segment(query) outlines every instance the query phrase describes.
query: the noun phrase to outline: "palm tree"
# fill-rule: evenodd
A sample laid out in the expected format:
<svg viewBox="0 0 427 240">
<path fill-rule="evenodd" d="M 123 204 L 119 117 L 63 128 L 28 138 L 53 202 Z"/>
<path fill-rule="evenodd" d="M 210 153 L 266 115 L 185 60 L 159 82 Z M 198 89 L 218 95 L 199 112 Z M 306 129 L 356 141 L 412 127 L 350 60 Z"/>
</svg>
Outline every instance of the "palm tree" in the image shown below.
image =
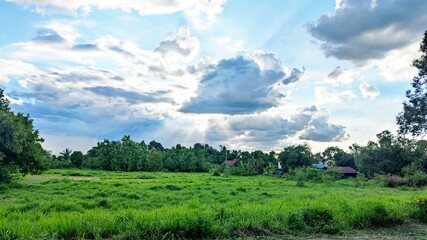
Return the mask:
<svg viewBox="0 0 427 240">
<path fill-rule="evenodd" d="M 67 147 L 64 151 L 60 152 L 60 156 L 63 160 L 67 160 L 66 161 L 71 159 L 71 153 L 74 151 L 68 148 Z"/>
</svg>

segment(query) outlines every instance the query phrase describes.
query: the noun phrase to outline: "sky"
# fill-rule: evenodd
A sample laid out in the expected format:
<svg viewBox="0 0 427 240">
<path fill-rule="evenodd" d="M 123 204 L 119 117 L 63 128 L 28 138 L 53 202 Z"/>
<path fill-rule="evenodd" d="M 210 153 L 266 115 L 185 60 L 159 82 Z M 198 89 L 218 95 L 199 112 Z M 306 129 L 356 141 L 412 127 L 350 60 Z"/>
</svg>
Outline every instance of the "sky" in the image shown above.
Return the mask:
<svg viewBox="0 0 427 240">
<path fill-rule="evenodd" d="M 424 32 L 427 28 L 427 1 L 411 0 L 340 0 L 334 1 L 302 0 L 155 0 L 120 0 L 0 0 L 0 87 L 4 89 L 14 111 L 28 113 L 45 141 L 43 146 L 55 153 L 66 149 L 86 151 L 104 139 L 119 140 L 125 135 L 130 135 L 135 141 L 158 141 L 168 148 L 177 144 L 191 146 L 195 143 L 207 143 L 217 148 L 221 145 L 232 149 L 269 151 L 307 142 L 315 153 L 329 146 L 338 146 L 345 149 L 353 143 L 365 144 L 383 130 L 396 131 L 395 117 L 402 109 L 405 93 L 417 71 L 411 64 L 412 60 L 420 56 L 418 49 Z"/>
</svg>

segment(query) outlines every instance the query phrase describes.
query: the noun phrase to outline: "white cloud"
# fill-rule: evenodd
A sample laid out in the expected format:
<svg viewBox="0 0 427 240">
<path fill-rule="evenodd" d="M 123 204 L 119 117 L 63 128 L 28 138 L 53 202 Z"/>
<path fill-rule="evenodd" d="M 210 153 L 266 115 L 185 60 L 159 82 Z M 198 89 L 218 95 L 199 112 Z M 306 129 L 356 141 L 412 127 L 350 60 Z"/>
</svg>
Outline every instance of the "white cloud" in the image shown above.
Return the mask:
<svg viewBox="0 0 427 240">
<path fill-rule="evenodd" d="M 333 141 L 342 141 L 347 139 L 348 135 L 345 131 L 345 127 L 337 124 L 330 123 L 328 114 L 325 109 L 320 109 L 315 106 L 308 106 L 310 107 L 298 108 L 291 116 L 284 117 L 276 113 L 269 113 L 265 112 L 257 114 L 242 115 L 219 116 L 210 118 L 208 122 L 206 136 L 206 141 L 217 145 L 220 144 L 246 150 L 254 150 L 258 149 L 267 150 L 271 150 L 278 147 L 283 147 L 289 143 L 288 139 L 293 138 L 318 142 Z"/>
<path fill-rule="evenodd" d="M 317 99 L 320 103 L 326 103 L 330 102 L 334 103 L 338 103 L 356 98 L 358 97 L 350 90 L 346 90 L 341 92 L 328 92 L 326 88 L 324 87 L 318 87 L 316 88 L 315 89 L 315 95 Z"/>
<path fill-rule="evenodd" d="M 245 41 L 243 40 L 237 40 L 233 39 L 229 36 L 226 36 L 222 37 L 218 37 L 213 39 L 216 45 L 218 45 L 221 49 L 222 50 L 233 55 L 245 53 L 245 50 L 244 45 Z"/>
<path fill-rule="evenodd" d="M 416 42 L 401 49 L 397 49 L 389 52 L 384 58 L 380 60 L 376 60 L 372 61 L 372 66 L 377 66 L 379 70 L 379 74 L 385 78 L 386 80 L 393 81 L 399 80 L 408 81 L 414 77 L 417 73 L 417 69 L 411 66 L 412 61 L 417 58 L 419 58 L 420 54 L 418 51 L 419 47 L 419 42 Z"/>
<path fill-rule="evenodd" d="M 204 28 L 215 20 L 217 15 L 221 14 L 226 0 L 197 0 L 193 1 L 181 0 L 147 0 L 143 1 L 125 0 L 120 1 L 110 0 L 75 0 L 71 1 L 55 0 L 7 0 L 5 1 L 13 2 L 26 7 L 34 7 L 35 11 L 41 14 L 70 14 L 75 15 L 81 13 L 86 14 L 84 15 L 90 14 L 93 8 L 100 9 L 119 9 L 125 12 L 129 12 L 134 11 L 143 16 L 147 15 L 170 14 L 179 12 L 183 12 L 192 23 L 194 27 L 200 28 Z"/>
<path fill-rule="evenodd" d="M 263 111 L 270 108 L 278 105 L 280 100 L 284 96 L 278 86 L 285 85 L 296 81 L 302 76 L 303 72 L 299 70 L 290 75 L 292 79 L 288 81 L 283 64 L 274 53 L 267 53 L 258 49 L 250 58 L 241 56 L 231 59 L 224 59 L 213 65 L 208 65 L 202 64 L 195 70 L 200 76 L 199 87 L 196 96 L 190 99 L 181 109 L 182 112 L 193 113 L 212 113 L 235 114 L 245 114 Z"/>
<path fill-rule="evenodd" d="M 41 72 L 37 67 L 31 64 L 21 61 L 6 59 L 0 59 L 0 70 L 1 74 L 6 75 L 21 75 L 36 74 Z"/>
<path fill-rule="evenodd" d="M 67 148 L 78 151 L 76 150 L 82 151 L 84 154 L 94 146 L 95 146 L 98 141 L 99 140 L 93 137 L 62 135 L 58 135 L 42 134 L 42 136 L 45 140 L 42 145 L 48 150 L 51 150 L 53 154 L 58 154 Z"/>
<path fill-rule="evenodd" d="M 42 27 L 47 29 L 51 29 L 53 30 L 66 40 L 66 41 L 70 43 L 74 43 L 81 35 L 77 33 L 75 29 L 76 23 L 75 23 L 68 21 L 62 20 L 64 21 L 58 20 L 53 20 L 43 25 Z"/>
<path fill-rule="evenodd" d="M 330 84 L 334 86 L 345 85 L 349 84 L 353 82 L 355 77 L 359 74 L 352 70 L 348 69 L 343 69 L 339 66 L 337 66 L 334 70 L 325 76 L 324 81 L 325 82 Z"/>
<path fill-rule="evenodd" d="M 366 83 L 367 82 L 362 82 L 359 86 L 359 88 L 363 97 L 363 98 L 367 99 L 365 98 L 373 99 L 380 95 L 380 92 L 374 85 Z"/>
<path fill-rule="evenodd" d="M 183 71 L 182 67 L 183 63 L 188 64 L 198 55 L 200 47 L 200 43 L 198 39 L 194 36 L 190 36 L 190 31 L 189 27 L 185 26 L 181 26 L 177 34 L 171 38 L 165 41 L 160 42 L 158 46 L 152 51 L 161 56 L 161 63 L 158 67 L 159 69 L 163 69 L 169 72 L 176 72 Z"/>
</svg>

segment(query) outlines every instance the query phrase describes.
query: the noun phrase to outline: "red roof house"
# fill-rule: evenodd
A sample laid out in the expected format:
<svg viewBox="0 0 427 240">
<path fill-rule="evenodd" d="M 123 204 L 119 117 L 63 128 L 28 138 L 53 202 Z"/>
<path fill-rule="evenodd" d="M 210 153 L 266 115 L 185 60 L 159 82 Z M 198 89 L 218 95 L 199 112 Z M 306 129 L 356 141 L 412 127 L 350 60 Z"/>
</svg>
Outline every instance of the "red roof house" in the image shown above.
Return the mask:
<svg viewBox="0 0 427 240">
<path fill-rule="evenodd" d="M 225 160 L 224 162 L 228 167 L 232 167 L 233 166 L 237 163 L 237 159 L 232 159 L 234 160 Z"/>
</svg>

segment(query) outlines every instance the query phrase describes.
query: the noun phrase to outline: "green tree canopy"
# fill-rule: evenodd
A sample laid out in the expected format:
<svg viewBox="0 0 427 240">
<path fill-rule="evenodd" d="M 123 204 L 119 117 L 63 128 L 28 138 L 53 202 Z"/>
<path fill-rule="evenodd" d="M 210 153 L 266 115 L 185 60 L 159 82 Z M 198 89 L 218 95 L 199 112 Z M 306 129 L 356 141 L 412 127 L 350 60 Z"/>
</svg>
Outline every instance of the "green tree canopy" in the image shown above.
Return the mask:
<svg viewBox="0 0 427 240">
<path fill-rule="evenodd" d="M 310 148 L 306 143 L 302 145 L 291 146 L 284 148 L 284 149 L 279 155 L 279 160 L 287 170 L 294 169 L 298 167 L 310 166 L 311 164 L 315 163 L 315 160 Z"/>
<path fill-rule="evenodd" d="M 369 141 L 366 146 L 353 145 L 351 148 L 352 149 L 356 165 L 359 171 L 363 173 L 368 177 L 373 177 L 375 173 L 384 174 L 388 174 L 403 175 L 403 168 L 412 164 L 423 165 L 424 163 L 424 149 L 418 146 L 417 141 L 407 139 L 402 136 L 394 136 L 390 131 L 383 131 L 377 135 L 377 142 Z"/>
<path fill-rule="evenodd" d="M 44 140 L 39 137 L 39 132 L 33 128 L 32 121 L 29 117 L 20 113 L 16 114 L 12 112 L 8 102 L 3 93 L 4 91 L 0 88 L 0 182 L 7 182 L 11 180 L 14 173 L 18 173 L 25 175 L 30 173 L 35 175 L 45 169 L 48 153 L 42 148 L 41 143 Z"/>
<path fill-rule="evenodd" d="M 412 87 L 414 89 L 406 91 L 406 96 L 408 99 L 408 101 L 403 103 L 403 112 L 399 113 L 396 119 L 396 121 L 399 126 L 399 132 L 405 134 L 411 133 L 413 136 L 417 136 L 427 132 L 427 30 L 424 34 L 424 37 L 420 45 L 420 51 L 422 54 L 420 58 L 413 61 L 412 65 L 418 69 L 418 75 L 413 78 Z"/>
</svg>

